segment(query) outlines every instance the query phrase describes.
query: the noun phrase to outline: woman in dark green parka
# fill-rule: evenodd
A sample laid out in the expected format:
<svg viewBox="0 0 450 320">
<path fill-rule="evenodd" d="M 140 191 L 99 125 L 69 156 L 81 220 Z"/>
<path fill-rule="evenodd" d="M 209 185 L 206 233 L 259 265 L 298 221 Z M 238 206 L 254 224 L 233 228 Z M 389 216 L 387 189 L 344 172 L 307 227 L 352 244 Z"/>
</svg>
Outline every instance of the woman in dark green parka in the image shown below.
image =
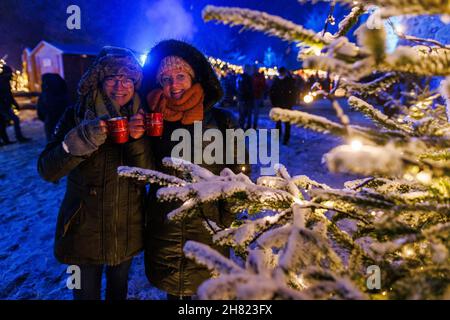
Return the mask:
<svg viewBox="0 0 450 320">
<path fill-rule="evenodd" d="M 74 106 L 68 108 L 62 117 L 51 140 L 40 155 L 38 162 L 38 172 L 45 180 L 54 182 L 67 175 L 67 189 L 58 215 L 54 249 L 56 257 L 61 263 L 80 266 L 81 275 L 81 288 L 74 290 L 74 299 L 100 299 L 102 274 L 105 266 L 106 279 L 106 299 L 125 299 L 127 295 L 128 272 L 133 257 L 143 249 L 145 187 L 128 180 L 118 180 L 117 167 L 123 165 L 147 168 L 151 166 L 151 153 L 146 138 L 132 139 L 124 144 L 116 144 L 107 137 L 105 119 L 117 117 L 130 117 L 136 114 L 141 106 L 139 97 L 136 92 L 142 80 L 142 70 L 136 59 L 130 51 L 122 48 L 105 47 L 79 83 L 79 102 Z"/>
<path fill-rule="evenodd" d="M 212 107 L 222 97 L 222 89 L 215 73 L 204 55 L 195 48 L 185 42 L 174 40 L 167 40 L 159 43 L 151 51 L 144 67 L 144 77 L 141 95 L 150 111 L 163 113 L 164 124 L 163 137 L 156 137 L 151 140 L 152 150 L 155 156 L 155 166 L 157 170 L 170 174 L 175 174 L 160 164 L 163 157 L 170 157 L 174 147 L 179 141 L 172 141 L 171 136 L 175 129 L 185 129 L 191 133 L 191 142 L 194 143 L 194 122 L 201 121 L 203 131 L 213 128 L 218 128 L 225 134 L 226 129 L 237 128 L 236 121 L 228 110 Z M 151 284 L 167 292 L 169 299 L 189 299 L 196 294 L 199 284 L 211 277 L 210 271 L 184 256 L 183 248 L 186 241 L 193 240 L 207 244 L 227 255 L 228 250 L 213 245 L 211 236 L 202 224 L 204 216 L 223 226 L 229 226 L 235 217 L 225 209 L 225 203 L 205 205 L 201 207 L 198 215 L 178 222 L 169 221 L 166 217 L 168 213 L 182 204 L 158 202 L 156 198 L 157 186 L 151 186 L 149 196 L 147 215 L 147 224 L 145 236 L 145 266 L 147 276 Z M 223 164 L 200 164 L 217 175 L 226 167 L 237 173 L 243 168 L 242 164 L 227 165 Z M 203 148 L 209 143 L 203 143 Z"/>
</svg>

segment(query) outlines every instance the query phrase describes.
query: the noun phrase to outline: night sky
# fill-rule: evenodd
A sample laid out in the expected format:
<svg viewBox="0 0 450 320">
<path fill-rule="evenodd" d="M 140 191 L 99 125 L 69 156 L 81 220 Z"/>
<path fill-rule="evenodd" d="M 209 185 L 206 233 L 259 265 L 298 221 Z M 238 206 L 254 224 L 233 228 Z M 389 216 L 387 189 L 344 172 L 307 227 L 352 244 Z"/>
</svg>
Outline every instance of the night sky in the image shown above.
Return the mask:
<svg viewBox="0 0 450 320">
<path fill-rule="evenodd" d="M 124 46 L 140 52 L 146 52 L 160 40 L 173 37 L 191 42 L 207 54 L 238 63 L 242 63 L 258 60 L 262 62 L 266 48 L 271 46 L 289 67 L 295 67 L 296 61 L 295 46 L 258 32 L 247 31 L 239 33 L 240 28 L 220 25 L 210 22 L 205 24 L 201 17 L 201 11 L 208 4 L 223 6 L 234 6 L 259 10 L 278 15 L 317 31 L 322 29 L 330 5 L 325 3 L 301 5 L 295 0 L 281 0 L 277 1 L 261 0 L 113 0 L 106 1 L 94 0 L 65 0 L 61 1 L 45 0 L 2 0 L 0 6 L 0 58 L 6 54 L 8 55 L 7 62 L 16 68 L 20 67 L 20 54 L 25 47 L 33 48 L 41 40 L 63 44 L 72 44 L 100 48 L 104 45 Z M 81 9 L 81 30 L 70 30 L 66 28 L 66 21 L 69 16 L 65 11 L 70 4 L 77 4 Z M 334 14 L 336 18 L 348 12 L 348 8 L 337 8 Z"/>
</svg>

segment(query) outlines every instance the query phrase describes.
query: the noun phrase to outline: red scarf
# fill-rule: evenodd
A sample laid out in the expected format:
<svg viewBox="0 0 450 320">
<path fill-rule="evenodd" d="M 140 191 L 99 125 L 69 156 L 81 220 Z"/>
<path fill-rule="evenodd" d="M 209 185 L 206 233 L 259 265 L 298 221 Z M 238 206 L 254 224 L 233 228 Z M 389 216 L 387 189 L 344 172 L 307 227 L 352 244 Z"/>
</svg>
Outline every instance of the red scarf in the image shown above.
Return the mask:
<svg viewBox="0 0 450 320">
<path fill-rule="evenodd" d="M 147 96 L 147 102 L 152 112 L 159 112 L 163 113 L 163 119 L 172 122 L 181 120 L 181 124 L 191 124 L 195 121 L 199 121 L 203 120 L 203 111 L 204 91 L 200 84 L 197 83 L 187 90 L 179 100 L 167 98 L 164 94 L 162 89 L 153 89 Z"/>
</svg>

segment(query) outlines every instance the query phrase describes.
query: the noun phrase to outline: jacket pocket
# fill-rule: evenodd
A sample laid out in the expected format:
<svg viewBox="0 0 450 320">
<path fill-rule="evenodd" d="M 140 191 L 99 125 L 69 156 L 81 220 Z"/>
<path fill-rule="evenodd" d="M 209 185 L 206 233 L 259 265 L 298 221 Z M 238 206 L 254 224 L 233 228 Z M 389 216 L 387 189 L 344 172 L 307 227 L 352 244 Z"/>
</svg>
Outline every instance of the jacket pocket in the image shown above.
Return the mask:
<svg viewBox="0 0 450 320">
<path fill-rule="evenodd" d="M 82 201 L 80 200 L 72 205 L 64 212 L 63 217 L 63 232 L 62 237 L 64 237 L 70 229 L 70 228 L 73 224 L 81 222 L 80 221 L 80 217 L 82 205 Z"/>
</svg>

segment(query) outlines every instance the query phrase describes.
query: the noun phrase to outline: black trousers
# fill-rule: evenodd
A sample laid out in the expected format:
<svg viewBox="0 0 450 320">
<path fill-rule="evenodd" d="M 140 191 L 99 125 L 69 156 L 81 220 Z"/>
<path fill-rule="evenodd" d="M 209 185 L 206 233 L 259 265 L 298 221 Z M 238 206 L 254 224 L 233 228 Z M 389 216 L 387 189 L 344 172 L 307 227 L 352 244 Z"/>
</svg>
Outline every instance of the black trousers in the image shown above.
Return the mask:
<svg viewBox="0 0 450 320">
<path fill-rule="evenodd" d="M 3 118 L 1 114 L 0 115 L 0 144 L 3 143 L 10 143 L 9 137 L 8 137 L 6 129 L 7 127 L 6 120 L 4 119 Z"/>
<path fill-rule="evenodd" d="M 254 107 L 254 100 L 244 100 L 239 102 L 239 124 L 242 129 L 244 129 L 251 128 L 252 122 L 252 116 Z"/>
<path fill-rule="evenodd" d="M 81 289 L 73 289 L 73 294 L 74 300 L 101 300 L 101 286 L 103 269 L 105 269 L 106 279 L 106 300 L 126 300 L 128 292 L 128 278 L 129 270 L 133 259 L 131 259 L 115 266 L 93 265 L 80 265 L 81 279 Z"/>
<path fill-rule="evenodd" d="M 291 125 L 289 122 L 285 122 L 285 130 L 283 140 L 283 144 L 287 144 L 289 142 L 290 136 Z M 279 131 L 280 137 L 281 139 L 282 131 L 282 121 L 277 121 L 276 125 L 276 129 L 280 130 Z"/>
<path fill-rule="evenodd" d="M 15 114 L 11 108 L 7 109 L 4 109 L 0 110 L 0 114 L 1 116 L 5 121 L 12 120 L 14 124 L 15 135 L 17 140 L 20 140 L 24 138 L 24 137 L 21 130 L 19 117 Z M 6 130 L 5 133 L 6 135 Z"/>
</svg>

